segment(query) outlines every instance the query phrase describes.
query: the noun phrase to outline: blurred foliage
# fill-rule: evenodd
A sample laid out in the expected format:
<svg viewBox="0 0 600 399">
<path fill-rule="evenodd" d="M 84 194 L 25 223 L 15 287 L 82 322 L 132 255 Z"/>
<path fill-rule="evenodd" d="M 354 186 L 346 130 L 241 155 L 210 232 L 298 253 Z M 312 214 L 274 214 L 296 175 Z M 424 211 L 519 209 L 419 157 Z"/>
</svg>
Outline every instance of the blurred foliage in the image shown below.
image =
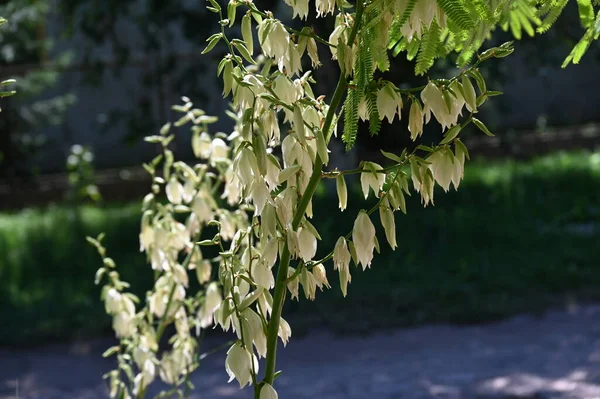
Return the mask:
<svg viewBox="0 0 600 399">
<path fill-rule="evenodd" d="M 67 158 L 67 163 L 68 179 L 70 187 L 67 200 L 76 205 L 86 200 L 90 200 L 94 202 L 99 202 L 102 198 L 95 181 L 93 162 L 94 157 L 91 148 L 76 144 L 71 147 L 70 154 Z"/>
<path fill-rule="evenodd" d="M 16 78 L 18 95 L 12 97 L 4 102 L 3 116 L 0 120 L 0 178 L 10 178 L 29 175 L 35 169 L 32 160 L 39 148 L 45 144 L 47 138 L 39 132 L 41 128 L 52 126 L 60 126 L 63 122 L 66 111 L 75 102 L 75 98 L 71 93 L 49 94 L 49 90 L 53 89 L 58 83 L 60 78 L 60 69 L 69 63 L 71 57 L 68 52 L 52 55 L 53 38 L 49 36 L 46 26 L 50 13 L 50 2 L 46 0 L 14 0 L 0 4 L 0 14 L 9 21 L 0 28 L 0 73 Z M 45 70 L 38 65 L 51 62 L 56 66 L 51 70 Z"/>
<path fill-rule="evenodd" d="M 582 153 L 548 155 L 528 162 L 505 161 L 497 163 L 474 161 L 467 165 L 464 181 L 459 191 L 447 194 L 437 193 L 436 207 L 423 209 L 415 195 L 407 199 L 408 215 L 397 215 L 397 225 L 402 224 L 405 235 L 398 237 L 399 249 L 394 253 L 382 244 L 382 253 L 369 271 L 352 270 L 353 278 L 343 307 L 336 274 L 326 265 L 333 289 L 317 295 L 322 297 L 318 305 L 304 300 L 288 304 L 283 314 L 295 324 L 295 334 L 314 326 L 326 326 L 338 332 L 365 332 L 372 329 L 432 322 L 470 323 L 492 320 L 519 312 L 540 310 L 565 298 L 600 299 L 600 253 L 597 249 L 600 228 L 600 153 Z M 138 250 L 139 204 L 98 208 L 84 206 L 80 211 L 81 230 L 73 228 L 75 222 L 68 207 L 59 206 L 41 210 L 28 210 L 0 215 L 0 289 L 4 294 L 0 299 L 0 345 L 34 342 L 83 334 L 109 333 L 109 318 L 105 316 L 93 278 L 99 262 L 94 250 L 83 237 L 106 232 L 106 245 L 124 280 L 131 282 L 136 294 L 142 295 L 152 282 L 152 274 L 139 272 L 149 267 Z M 314 200 L 315 224 L 323 238 L 322 250 L 332 248 L 337 238 L 351 230 L 353 218 L 333 218 L 337 213 L 337 201 L 327 196 L 327 187 L 323 186 Z M 366 204 L 361 200 L 360 189 L 355 183 L 346 214 L 354 215 Z"/>
</svg>

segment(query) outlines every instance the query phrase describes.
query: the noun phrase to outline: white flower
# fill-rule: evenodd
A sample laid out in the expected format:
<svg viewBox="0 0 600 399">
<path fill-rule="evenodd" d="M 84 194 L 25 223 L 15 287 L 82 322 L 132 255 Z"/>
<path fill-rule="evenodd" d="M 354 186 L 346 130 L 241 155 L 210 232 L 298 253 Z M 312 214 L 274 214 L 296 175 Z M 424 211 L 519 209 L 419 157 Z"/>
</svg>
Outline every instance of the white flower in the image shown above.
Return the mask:
<svg viewBox="0 0 600 399">
<path fill-rule="evenodd" d="M 391 124 L 396 114 L 401 118 L 401 112 L 403 104 L 402 101 L 401 96 L 394 90 L 394 86 L 389 82 L 379 90 L 377 96 L 377 106 L 381 119 L 383 119 L 385 116 L 388 120 Z"/>
<path fill-rule="evenodd" d="M 194 197 L 196 193 L 195 183 L 192 179 L 188 179 L 184 182 L 186 183 L 183 185 L 182 195 L 182 199 L 184 203 L 190 203 Z"/>
<path fill-rule="evenodd" d="M 261 259 L 260 261 L 255 263 L 252 267 L 252 279 L 258 286 L 263 287 L 269 289 L 273 288 L 275 283 L 274 277 L 270 267 Z"/>
<path fill-rule="evenodd" d="M 154 231 L 150 223 L 151 216 L 147 213 L 143 215 L 142 220 L 141 231 L 139 235 L 140 247 L 140 252 L 148 250 L 154 241 Z"/>
<path fill-rule="evenodd" d="M 341 24 L 340 24 L 335 27 L 335 28 L 330 35 L 329 40 L 330 43 L 334 45 L 339 47 L 340 41 L 344 42 L 344 39 L 343 34 L 346 28 L 347 27 Z M 332 47 L 330 47 L 332 54 L 333 59 L 337 59 L 337 49 Z"/>
<path fill-rule="evenodd" d="M 264 247 L 262 254 L 262 258 L 268 267 L 272 267 L 276 263 L 278 252 L 278 244 L 277 240 L 269 240 Z"/>
<path fill-rule="evenodd" d="M 166 193 L 168 199 L 172 204 L 177 205 L 182 203 L 183 187 L 180 182 L 175 178 L 177 177 L 172 176 L 167 184 L 165 189 Z"/>
<path fill-rule="evenodd" d="M 278 67 L 281 72 L 290 75 L 298 74 L 297 73 L 302 70 L 301 58 L 297 44 L 296 44 L 289 40 L 288 46 L 288 50 L 284 57 L 280 58 L 278 61 Z"/>
<path fill-rule="evenodd" d="M 283 25 L 279 20 L 265 18 L 258 26 L 258 35 L 262 49 L 265 55 L 278 61 L 285 56 L 288 49 L 288 44 L 290 40 L 289 34 Z"/>
<path fill-rule="evenodd" d="M 376 196 L 377 196 L 379 192 L 383 186 L 385 182 L 385 173 L 378 173 L 374 171 L 383 170 L 383 169 L 379 164 L 371 162 L 365 162 L 363 168 L 365 171 L 361 173 L 361 187 L 366 200 L 369 194 L 369 188 L 371 188 Z"/>
<path fill-rule="evenodd" d="M 202 284 L 210 280 L 211 275 L 212 271 L 212 266 L 209 260 L 203 260 L 198 264 L 196 266 L 196 272 L 197 278 L 199 283 Z"/>
<path fill-rule="evenodd" d="M 265 383 L 261 389 L 259 399 L 278 399 L 278 395 L 274 388 L 269 384 Z"/>
<path fill-rule="evenodd" d="M 229 375 L 229 382 L 236 378 L 240 385 L 240 388 L 252 383 L 252 363 L 255 362 L 255 370 L 258 371 L 258 362 L 253 354 L 250 353 L 242 347 L 240 342 L 236 342 L 228 351 L 225 365 L 227 374 Z"/>
<path fill-rule="evenodd" d="M 211 151 L 211 138 L 205 131 L 200 134 L 195 134 L 192 139 L 192 147 L 194 154 L 197 158 L 205 159 L 209 158 Z"/>
<path fill-rule="evenodd" d="M 118 338 L 127 338 L 133 335 L 135 327 L 134 323 L 133 316 L 125 312 L 120 312 L 115 315 L 113 319 L 113 328 Z"/>
<path fill-rule="evenodd" d="M 203 192 L 201 192 L 193 199 L 191 206 L 192 210 L 197 217 L 200 222 L 207 222 L 213 219 L 213 213 L 211 205 Z"/>
<path fill-rule="evenodd" d="M 287 287 L 291 294 L 291 299 L 298 298 L 299 283 L 299 279 L 296 277 L 289 282 L 288 281 Z M 295 275 L 295 269 L 289 266 L 288 271 L 288 276 L 287 274 L 288 279 Z"/>
<path fill-rule="evenodd" d="M 299 254 L 302 259 L 306 262 L 311 260 L 315 256 L 317 248 L 317 239 L 313 233 L 307 228 L 300 227 L 297 232 L 298 240 L 298 244 Z"/>
<path fill-rule="evenodd" d="M 306 19 L 309 9 L 309 1 L 307 0 L 285 0 L 286 4 L 293 8 L 293 17 L 294 19 L 297 15 L 300 19 Z"/>
<path fill-rule="evenodd" d="M 316 282 L 315 278 L 312 273 L 304 268 L 302 269 L 299 280 L 305 294 L 305 297 L 310 300 L 315 300 L 317 282 Z"/>
<path fill-rule="evenodd" d="M 333 14 L 333 13 L 335 9 L 336 1 L 334 0 L 316 0 L 317 17 L 325 16 L 325 15 L 329 13 Z"/>
<path fill-rule="evenodd" d="M 340 287 L 344 297 L 347 295 L 347 285 L 351 280 L 349 269 L 350 259 L 351 261 L 351 255 L 349 251 L 344 237 L 340 237 L 336 243 L 334 250 L 333 256 L 334 270 L 338 270 L 339 274 L 340 282 Z"/>
<path fill-rule="evenodd" d="M 115 314 L 119 312 L 122 308 L 122 297 L 120 293 L 114 288 L 110 288 L 106 293 L 105 304 L 105 309 L 108 314 Z"/>
<path fill-rule="evenodd" d="M 283 74 L 279 74 L 273 82 L 272 87 L 273 91 L 279 99 L 288 104 L 291 104 L 297 100 L 296 95 L 296 90 L 294 85 L 292 81 L 287 77 Z"/>
<path fill-rule="evenodd" d="M 198 318 L 200 321 L 200 327 L 205 328 L 209 327 L 212 323 L 213 319 L 213 315 L 218 308 L 221 304 L 222 299 L 220 291 L 217 284 L 214 282 L 209 284 L 206 291 L 205 298 L 204 302 L 201 307 L 198 314 Z"/>
<path fill-rule="evenodd" d="M 373 257 L 373 253 L 375 246 L 375 228 L 366 212 L 361 211 L 355 221 L 352 234 L 352 238 L 355 246 L 358 262 L 362 264 L 363 270 L 370 266 Z"/>
<path fill-rule="evenodd" d="M 314 266 L 312 270 L 313 274 L 314 277 L 318 287 L 322 290 L 324 286 L 330 289 L 330 285 L 327 279 L 326 272 L 324 266 L 321 264 L 317 264 L 319 265 Z"/>
<path fill-rule="evenodd" d="M 431 163 L 429 166 L 435 180 L 444 190 L 446 193 L 449 189 L 451 184 L 456 178 L 457 169 L 455 163 L 455 158 L 451 151 L 443 149 L 432 153 L 427 159 Z"/>
<path fill-rule="evenodd" d="M 409 113 L 409 120 L 408 129 L 411 134 L 411 138 L 414 142 L 422 134 L 423 130 L 423 111 L 420 105 L 417 101 L 413 101 Z"/>
<path fill-rule="evenodd" d="M 265 333 L 264 333 L 262 321 L 256 312 L 249 308 L 246 308 L 243 312 L 243 316 L 247 322 L 248 332 L 253 343 L 260 358 L 261 357 L 265 357 L 267 350 L 267 341 Z M 246 333 L 246 330 L 243 331 Z"/>
<path fill-rule="evenodd" d="M 287 321 L 282 318 L 280 318 L 280 322 L 278 331 L 278 335 L 281 339 L 285 347 L 289 341 L 290 338 L 292 334 L 291 328 Z"/>
<path fill-rule="evenodd" d="M 252 184 L 251 191 L 250 195 L 255 206 L 255 215 L 260 216 L 264 208 L 267 203 L 272 203 L 271 195 L 269 191 L 266 183 L 262 177 L 254 178 L 254 182 Z"/>
<path fill-rule="evenodd" d="M 211 143 L 211 152 L 210 159 L 211 163 L 215 163 L 222 160 L 227 158 L 228 156 L 229 147 L 227 145 L 223 140 L 219 138 L 215 138 Z"/>
<path fill-rule="evenodd" d="M 445 93 L 450 97 L 449 104 L 446 103 L 443 91 L 436 86 L 433 82 L 429 82 L 425 89 L 421 92 L 421 98 L 424 104 L 424 110 L 426 122 L 428 122 L 432 113 L 440 124 L 443 130 L 456 124 L 459 116 L 462 112 L 465 101 L 461 95 L 459 90 L 456 86 L 457 82 L 454 82 L 456 95 L 455 96 L 450 93 Z"/>
</svg>

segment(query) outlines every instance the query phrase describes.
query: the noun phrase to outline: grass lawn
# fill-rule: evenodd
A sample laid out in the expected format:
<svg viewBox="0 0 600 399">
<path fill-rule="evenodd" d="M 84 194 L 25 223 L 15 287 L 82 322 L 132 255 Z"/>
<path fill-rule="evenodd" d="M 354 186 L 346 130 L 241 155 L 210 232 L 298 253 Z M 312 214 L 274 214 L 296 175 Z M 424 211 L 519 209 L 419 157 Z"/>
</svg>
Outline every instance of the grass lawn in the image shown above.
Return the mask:
<svg viewBox="0 0 600 399">
<path fill-rule="evenodd" d="M 377 328 L 432 322 L 472 323 L 490 320 L 525 311 L 538 311 L 561 300 L 594 299 L 600 296 L 600 153 L 579 152 L 555 154 L 528 161 L 470 162 L 465 172 L 465 179 L 458 192 L 436 192 L 435 207 L 422 208 L 416 195 L 408 198 L 408 215 L 397 214 L 398 248 L 394 253 L 385 246 L 385 238 L 381 234 L 382 254 L 376 257 L 370 270 L 354 269 L 347 299 L 342 298 L 331 264 L 327 265 L 332 290 L 318 294 L 314 304 L 305 300 L 287 305 L 283 316 L 291 319 L 299 334 L 314 325 L 326 325 L 338 332 L 362 332 Z M 125 280 L 130 281 L 139 295 L 150 286 L 152 274 L 138 250 L 139 204 L 111 205 L 103 208 L 81 207 L 78 222 L 70 208 L 59 206 L 0 214 L 0 328 L 0 345 L 32 343 L 82 334 L 98 334 L 109 330 L 110 319 L 104 313 L 93 279 L 100 260 L 85 240 L 85 236 L 106 232 L 105 243 Z M 358 209 L 371 205 L 361 200 L 358 187 L 354 185 L 344 217 L 337 217 L 337 199 L 327 197 L 324 187 L 313 203 L 314 223 L 323 237 L 319 251 L 328 252 L 339 236 L 349 232 Z"/>
</svg>

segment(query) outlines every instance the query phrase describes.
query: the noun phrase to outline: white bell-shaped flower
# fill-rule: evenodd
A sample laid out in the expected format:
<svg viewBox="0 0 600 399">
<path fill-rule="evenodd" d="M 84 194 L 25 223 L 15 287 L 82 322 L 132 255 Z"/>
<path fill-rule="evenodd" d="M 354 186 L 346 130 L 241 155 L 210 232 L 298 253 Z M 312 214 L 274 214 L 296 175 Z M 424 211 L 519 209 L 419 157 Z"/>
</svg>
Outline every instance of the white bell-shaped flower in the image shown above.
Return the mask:
<svg viewBox="0 0 600 399">
<path fill-rule="evenodd" d="M 285 348 L 289 340 L 291 338 L 292 332 L 291 328 L 289 324 L 285 319 L 281 318 L 280 317 L 280 322 L 278 331 L 278 335 L 281 339 Z"/>
<path fill-rule="evenodd" d="M 206 159 L 210 158 L 211 149 L 211 145 L 212 141 L 210 136 L 206 132 L 202 132 L 202 133 L 194 135 L 192 139 L 192 147 L 194 154 L 197 158 Z"/>
<path fill-rule="evenodd" d="M 375 246 L 375 228 L 366 212 L 361 211 L 355 221 L 352 234 L 352 238 L 356 251 L 358 262 L 363 265 L 363 270 L 370 266 L 373 257 L 373 253 Z"/>
<path fill-rule="evenodd" d="M 260 391 L 259 399 L 278 399 L 278 395 L 274 388 L 269 384 L 265 383 L 262 387 Z"/>
<path fill-rule="evenodd" d="M 166 195 L 169 202 L 175 205 L 178 205 L 182 203 L 183 193 L 183 187 L 181 183 L 177 179 L 175 176 L 172 176 L 167 184 L 165 188 Z"/>
<path fill-rule="evenodd" d="M 454 164 L 454 157 L 451 151 L 444 148 L 433 153 L 426 159 L 431 163 L 429 167 L 436 182 L 443 188 L 446 193 L 449 189 L 456 171 L 456 168 Z"/>
<path fill-rule="evenodd" d="M 291 7 L 292 7 L 293 11 L 293 17 L 294 19 L 297 15 L 300 19 L 306 19 L 309 9 L 309 0 L 285 0 L 285 3 Z"/>
<path fill-rule="evenodd" d="M 360 182 L 361 180 L 361 187 L 366 200 L 369 194 L 371 188 L 376 196 L 382 188 L 385 182 L 385 173 L 377 172 L 376 171 L 384 170 L 379 164 L 371 162 L 365 162 L 363 169 L 365 170 L 361 175 Z"/>
<path fill-rule="evenodd" d="M 297 233 L 299 254 L 302 259 L 306 262 L 311 260 L 315 256 L 317 248 L 317 238 L 310 230 L 306 228 L 300 227 Z"/>
<path fill-rule="evenodd" d="M 409 116 L 408 129 L 411 134 L 411 139 L 414 141 L 422 135 L 423 130 L 424 118 L 423 111 L 420 105 L 417 101 L 413 101 L 409 112 Z"/>
<path fill-rule="evenodd" d="M 323 17 L 329 13 L 333 14 L 335 10 L 336 2 L 335 0 L 316 0 L 316 3 L 317 17 Z"/>
<path fill-rule="evenodd" d="M 210 160 L 213 164 L 217 162 L 222 160 L 227 159 L 229 150 L 229 148 L 225 141 L 219 138 L 215 138 L 211 143 L 211 151 Z"/>
<path fill-rule="evenodd" d="M 135 317 L 124 311 L 116 314 L 113 319 L 113 328 L 116 334 L 117 338 L 127 338 L 132 336 L 135 329 L 134 318 Z"/>
<path fill-rule="evenodd" d="M 121 311 L 122 307 L 122 296 L 115 288 L 111 288 L 106 292 L 105 303 L 105 307 L 106 313 L 111 314 L 115 314 Z"/>
<path fill-rule="evenodd" d="M 317 285 L 322 291 L 324 285 L 326 288 L 330 288 L 330 285 L 327 279 L 325 267 L 321 264 L 317 264 L 319 265 L 314 266 L 312 270 L 313 275 L 315 279 Z"/>
<path fill-rule="evenodd" d="M 236 342 L 229 350 L 227 353 L 226 361 L 225 365 L 227 374 L 229 375 L 229 383 L 235 379 L 239 382 L 241 388 L 252 383 L 252 371 L 253 361 L 255 364 L 255 370 L 258 370 L 258 362 L 253 354 L 252 354 L 242 347 L 241 342 Z"/>
<path fill-rule="evenodd" d="M 401 96 L 397 93 L 392 84 L 388 82 L 378 91 L 377 96 L 377 108 L 379 113 L 382 120 L 385 116 L 388 120 L 391 124 L 396 114 L 401 118 L 401 112 L 403 104 Z"/>
</svg>

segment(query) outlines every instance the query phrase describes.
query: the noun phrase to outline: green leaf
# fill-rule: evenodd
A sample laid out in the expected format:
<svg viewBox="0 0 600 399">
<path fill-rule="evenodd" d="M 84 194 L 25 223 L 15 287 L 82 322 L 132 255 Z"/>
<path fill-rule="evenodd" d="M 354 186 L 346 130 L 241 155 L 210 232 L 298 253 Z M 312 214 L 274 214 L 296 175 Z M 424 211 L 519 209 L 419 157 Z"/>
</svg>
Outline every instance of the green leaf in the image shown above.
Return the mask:
<svg viewBox="0 0 600 399">
<path fill-rule="evenodd" d="M 462 125 L 456 125 L 450 129 L 446 133 L 444 139 L 439 143 L 442 144 L 446 144 L 456 138 L 462 129 Z"/>
<path fill-rule="evenodd" d="M 219 4 L 216 0 L 209 0 L 212 6 L 219 11 L 221 11 L 221 8 Z"/>
<path fill-rule="evenodd" d="M 472 120 L 473 123 L 484 133 L 488 136 L 493 137 L 494 137 L 494 134 L 492 134 L 482 121 L 481 121 L 478 119 L 473 117 Z"/>
<path fill-rule="evenodd" d="M 209 42 L 207 46 L 202 52 L 201 54 L 205 54 L 212 50 L 221 39 L 222 37 L 222 33 L 217 33 L 208 38 L 207 41 Z"/>
<path fill-rule="evenodd" d="M 485 93 L 487 91 L 487 87 L 484 79 L 480 71 L 475 69 L 476 70 L 471 70 L 468 72 L 469 76 L 470 76 L 475 79 L 476 82 L 481 93 Z"/>
<path fill-rule="evenodd" d="M 392 153 L 384 151 L 385 150 L 380 150 L 383 156 L 391 160 L 399 163 L 404 162 L 401 160 L 403 159 L 398 156 Z"/>
<path fill-rule="evenodd" d="M 246 47 L 243 41 L 242 41 L 238 39 L 233 39 L 231 42 L 232 44 L 238 51 L 246 61 L 252 64 L 256 64 L 247 48 Z"/>
</svg>

